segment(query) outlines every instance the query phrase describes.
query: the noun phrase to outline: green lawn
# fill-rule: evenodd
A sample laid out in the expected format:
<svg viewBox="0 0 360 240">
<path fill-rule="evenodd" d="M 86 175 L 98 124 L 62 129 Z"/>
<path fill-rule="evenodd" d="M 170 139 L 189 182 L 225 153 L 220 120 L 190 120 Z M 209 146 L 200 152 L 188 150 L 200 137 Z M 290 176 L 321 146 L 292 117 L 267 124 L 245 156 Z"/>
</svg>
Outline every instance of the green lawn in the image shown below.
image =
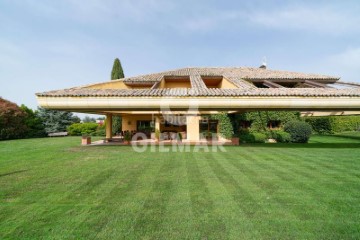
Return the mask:
<svg viewBox="0 0 360 240">
<path fill-rule="evenodd" d="M 130 146 L 117 146 L 80 147 L 80 137 L 54 138 L 6 141 L 0 142 L 0 239 L 193 239 L 360 239 L 360 133 L 350 133 L 336 136 L 313 136 L 310 144 L 265 144 L 233 146 L 226 147 L 226 152 L 194 152 L 184 153 L 171 151 L 166 153 L 155 152 L 135 153 Z"/>
</svg>

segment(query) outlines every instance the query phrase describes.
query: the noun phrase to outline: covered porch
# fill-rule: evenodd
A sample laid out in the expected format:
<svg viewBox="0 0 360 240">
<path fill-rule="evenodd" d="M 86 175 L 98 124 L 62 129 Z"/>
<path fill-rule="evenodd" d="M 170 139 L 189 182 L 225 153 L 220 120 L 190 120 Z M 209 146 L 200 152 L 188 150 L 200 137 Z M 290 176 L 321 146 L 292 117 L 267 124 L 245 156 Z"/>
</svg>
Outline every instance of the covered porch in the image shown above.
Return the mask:
<svg viewBox="0 0 360 240">
<path fill-rule="evenodd" d="M 130 134 L 133 142 L 140 141 L 146 142 L 147 141 L 161 142 L 166 143 L 180 140 L 186 143 L 211 142 L 227 142 L 228 140 L 221 137 L 218 133 L 218 121 L 209 119 L 206 117 L 206 113 L 188 114 L 181 113 L 171 114 L 161 114 L 157 113 L 145 114 L 142 111 L 137 113 L 125 114 L 114 114 L 110 113 L 106 114 L 106 138 L 107 142 L 122 142 L 121 139 L 124 139 L 125 134 Z M 118 131 L 113 129 L 113 116 L 121 116 L 122 122 L 122 129 Z M 117 132 L 114 136 L 113 132 Z"/>
</svg>

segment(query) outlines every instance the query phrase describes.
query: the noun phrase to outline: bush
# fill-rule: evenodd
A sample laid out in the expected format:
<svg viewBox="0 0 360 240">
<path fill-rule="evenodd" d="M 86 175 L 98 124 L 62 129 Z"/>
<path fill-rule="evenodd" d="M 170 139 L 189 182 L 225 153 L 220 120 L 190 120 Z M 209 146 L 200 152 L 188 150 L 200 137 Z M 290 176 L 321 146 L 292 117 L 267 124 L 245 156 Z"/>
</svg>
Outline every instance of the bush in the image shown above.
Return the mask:
<svg viewBox="0 0 360 240">
<path fill-rule="evenodd" d="M 105 125 L 100 125 L 95 132 L 91 133 L 91 136 L 106 136 L 106 130 Z"/>
<path fill-rule="evenodd" d="M 250 132 L 247 130 L 241 130 L 238 136 L 241 143 L 264 143 L 267 137 L 264 133 L 256 132 Z"/>
<path fill-rule="evenodd" d="M 93 135 L 98 129 L 99 125 L 97 123 L 93 123 L 91 122 L 89 123 L 75 123 L 71 125 L 67 128 L 68 134 L 74 136 L 80 136 L 84 134 Z"/>
<path fill-rule="evenodd" d="M 284 125 L 284 128 L 285 132 L 289 133 L 291 137 L 291 142 L 296 143 L 307 143 L 310 137 L 312 130 L 311 125 L 305 122 L 299 121 L 290 121 Z"/>
<path fill-rule="evenodd" d="M 279 143 L 287 143 L 291 141 L 291 135 L 288 133 L 284 131 L 278 130 L 277 131 L 273 131 L 273 138 Z"/>
<path fill-rule="evenodd" d="M 267 138 L 266 134 L 262 133 L 258 132 L 260 133 L 251 133 L 252 136 L 253 134 L 254 143 L 264 143 Z"/>
</svg>

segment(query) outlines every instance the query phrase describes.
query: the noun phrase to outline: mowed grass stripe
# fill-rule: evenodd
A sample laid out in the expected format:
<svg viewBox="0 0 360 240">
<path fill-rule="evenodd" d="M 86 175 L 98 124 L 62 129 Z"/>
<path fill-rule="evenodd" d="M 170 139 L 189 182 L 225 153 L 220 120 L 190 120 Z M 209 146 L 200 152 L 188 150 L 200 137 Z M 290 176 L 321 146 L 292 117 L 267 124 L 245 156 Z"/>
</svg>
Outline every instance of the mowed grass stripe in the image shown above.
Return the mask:
<svg viewBox="0 0 360 240">
<path fill-rule="evenodd" d="M 156 161 L 152 163 L 148 161 L 141 164 L 138 163 L 129 165 L 129 169 L 124 176 L 117 176 L 111 185 L 111 189 L 104 196 L 100 203 L 90 209 L 86 217 L 73 231 L 73 235 L 77 238 L 81 237 L 101 239 L 110 239 L 120 235 L 123 238 L 133 235 L 134 229 L 134 220 L 143 207 L 145 198 L 151 189 L 152 183 L 155 179 L 157 173 L 162 165 L 162 161 Z M 85 229 L 87 234 L 83 235 Z"/>
<path fill-rule="evenodd" d="M 189 182 L 187 168 L 186 164 L 189 159 L 195 160 L 191 153 L 179 153 L 172 157 L 171 161 L 176 161 L 176 167 L 173 171 L 171 178 L 173 179 L 174 189 L 168 200 L 162 222 L 160 227 L 162 230 L 161 238 L 166 239 L 195 239 L 199 237 L 198 232 L 196 226 L 196 220 L 192 210 L 192 206 L 191 197 L 189 190 Z M 183 221 L 184 218 L 187 221 Z"/>
<path fill-rule="evenodd" d="M 140 211 L 135 223 L 134 230 L 134 234 L 135 238 L 139 238 L 144 237 L 150 235 L 154 238 L 159 238 L 162 234 L 162 230 L 161 225 L 163 220 L 166 213 L 166 208 L 169 200 L 174 191 L 175 187 L 175 182 L 174 177 L 176 178 L 175 172 L 178 163 L 172 158 L 167 158 L 163 160 L 162 166 L 157 174 L 151 190 L 145 200 L 142 210 Z"/>
<path fill-rule="evenodd" d="M 201 157 L 197 156 L 196 158 L 200 172 L 206 182 L 208 190 L 214 206 L 214 212 L 221 217 L 226 225 L 226 233 L 228 239 L 239 239 L 260 238 L 259 229 L 254 228 L 253 224 L 247 217 L 243 212 L 242 208 L 239 205 L 234 199 L 231 193 L 229 193 L 227 189 L 224 185 L 219 179 L 217 175 L 213 170 L 213 168 L 209 165 L 209 161 L 213 161 L 212 153 L 204 153 Z"/>
<path fill-rule="evenodd" d="M 213 201 L 207 185 L 207 180 L 200 171 L 198 161 L 193 152 L 190 157 L 186 161 L 187 173 L 188 181 L 188 185 L 191 202 L 191 208 L 195 218 L 195 228 L 199 235 L 195 236 L 198 239 L 212 239 L 219 238 L 224 239 L 227 235 L 227 231 L 226 226 L 220 215 L 216 213 L 214 203 Z"/>
</svg>

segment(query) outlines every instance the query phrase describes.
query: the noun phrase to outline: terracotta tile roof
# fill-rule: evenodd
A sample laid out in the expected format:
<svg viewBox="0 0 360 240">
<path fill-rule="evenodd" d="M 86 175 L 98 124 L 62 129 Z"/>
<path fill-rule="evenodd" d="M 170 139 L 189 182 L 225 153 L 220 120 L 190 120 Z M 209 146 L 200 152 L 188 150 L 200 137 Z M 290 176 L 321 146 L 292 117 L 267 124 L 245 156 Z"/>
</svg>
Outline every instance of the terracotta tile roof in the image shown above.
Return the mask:
<svg viewBox="0 0 360 240">
<path fill-rule="evenodd" d="M 165 89 L 67 89 L 42 93 L 38 93 L 37 96 L 60 97 L 105 97 L 103 96 L 112 97 L 156 97 L 171 96 L 178 97 L 182 96 L 195 97 L 207 96 L 218 97 L 227 97 L 232 96 L 236 97 L 247 96 L 293 96 L 314 97 L 351 96 L 360 97 L 360 88 L 346 89 L 332 89 L 334 88 L 322 89 L 320 91 L 316 88 L 270 88 L 248 89 L 217 89 L 211 88 L 207 89 L 195 88 L 177 88 L 171 89 L 167 88 Z"/>
<path fill-rule="evenodd" d="M 127 84 L 144 84 L 149 85 L 153 84 L 153 87 L 146 89 L 96 89 L 92 88 L 95 84 L 67 89 L 38 93 L 37 96 L 61 97 L 75 96 L 74 97 L 98 96 L 141 97 L 150 96 L 150 97 L 173 96 L 267 96 L 360 96 L 360 88 L 348 89 L 327 89 L 307 88 L 277 88 L 273 89 L 261 88 L 257 88 L 250 80 L 280 80 L 284 79 L 298 81 L 312 80 L 322 82 L 336 82 L 340 78 L 330 76 L 283 71 L 244 67 L 229 67 L 217 68 L 211 67 L 209 68 L 185 68 L 169 71 L 144 75 L 116 80 L 109 82 L 123 81 Z M 192 88 L 164 89 L 157 88 L 161 80 L 168 76 L 189 76 Z M 221 89 L 207 88 L 202 79 L 201 76 L 218 76 L 226 78 L 235 85 L 239 89 Z"/>
</svg>

